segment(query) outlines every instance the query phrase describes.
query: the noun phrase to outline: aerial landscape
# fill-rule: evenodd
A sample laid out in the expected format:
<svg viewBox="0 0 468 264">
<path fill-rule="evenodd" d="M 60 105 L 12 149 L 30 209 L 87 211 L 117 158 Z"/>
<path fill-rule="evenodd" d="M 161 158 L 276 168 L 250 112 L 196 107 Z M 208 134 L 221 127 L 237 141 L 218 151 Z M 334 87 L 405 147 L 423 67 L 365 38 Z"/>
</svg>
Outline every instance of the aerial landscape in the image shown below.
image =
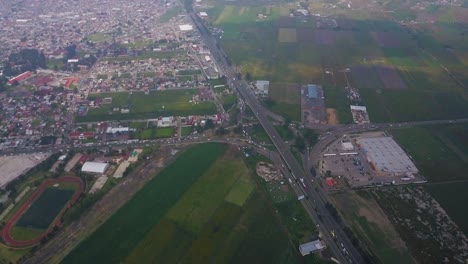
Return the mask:
<svg viewBox="0 0 468 264">
<path fill-rule="evenodd" d="M 468 263 L 468 210 L 463 203 L 468 197 L 468 1 L 462 0 L 143 0 L 1 0 L 0 11 L 0 263 L 438 263 Z"/>
</svg>

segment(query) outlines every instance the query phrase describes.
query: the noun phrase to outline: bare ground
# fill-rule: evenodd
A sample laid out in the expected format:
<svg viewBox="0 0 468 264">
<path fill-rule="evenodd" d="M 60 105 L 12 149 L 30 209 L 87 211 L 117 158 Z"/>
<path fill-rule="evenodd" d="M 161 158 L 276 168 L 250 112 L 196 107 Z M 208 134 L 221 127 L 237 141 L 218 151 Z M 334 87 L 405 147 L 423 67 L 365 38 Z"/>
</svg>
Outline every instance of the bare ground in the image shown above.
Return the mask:
<svg viewBox="0 0 468 264">
<path fill-rule="evenodd" d="M 336 109 L 332 108 L 328 108 L 326 109 L 327 117 L 327 123 L 331 125 L 335 125 L 339 123 L 338 116 L 337 118 L 337 113 Z"/>
</svg>

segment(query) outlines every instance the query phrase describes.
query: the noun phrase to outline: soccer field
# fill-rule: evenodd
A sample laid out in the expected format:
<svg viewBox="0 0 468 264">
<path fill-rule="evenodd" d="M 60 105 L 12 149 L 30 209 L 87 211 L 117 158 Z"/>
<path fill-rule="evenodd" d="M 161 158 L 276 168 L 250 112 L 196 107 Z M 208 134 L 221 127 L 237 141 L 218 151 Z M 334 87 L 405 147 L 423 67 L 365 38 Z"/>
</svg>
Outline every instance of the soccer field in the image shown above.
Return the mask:
<svg viewBox="0 0 468 264">
<path fill-rule="evenodd" d="M 70 199 L 75 192 L 74 190 L 56 189 L 58 188 L 50 187 L 43 191 L 43 192 L 37 200 L 35 200 L 31 206 L 21 217 L 16 224 L 17 226 L 21 227 L 25 227 L 39 229 L 46 229 L 50 225 L 57 215 L 63 208 L 64 206 Z"/>
<path fill-rule="evenodd" d="M 76 122 L 86 122 L 110 120 L 117 120 L 140 119 L 155 118 L 163 116 L 178 116 L 199 115 L 216 114 L 216 105 L 211 101 L 195 103 L 191 102 L 193 95 L 198 93 L 198 89 L 180 89 L 176 90 L 154 91 L 147 94 L 141 92 L 129 93 L 120 92 L 118 93 L 103 93 L 90 95 L 89 99 L 112 97 L 112 104 L 103 104 L 100 108 L 90 109 L 86 116 L 76 116 Z M 125 106 L 129 108 L 130 112 L 125 115 L 120 112 L 120 108 Z M 119 111 L 113 111 L 114 108 L 118 108 Z"/>
</svg>

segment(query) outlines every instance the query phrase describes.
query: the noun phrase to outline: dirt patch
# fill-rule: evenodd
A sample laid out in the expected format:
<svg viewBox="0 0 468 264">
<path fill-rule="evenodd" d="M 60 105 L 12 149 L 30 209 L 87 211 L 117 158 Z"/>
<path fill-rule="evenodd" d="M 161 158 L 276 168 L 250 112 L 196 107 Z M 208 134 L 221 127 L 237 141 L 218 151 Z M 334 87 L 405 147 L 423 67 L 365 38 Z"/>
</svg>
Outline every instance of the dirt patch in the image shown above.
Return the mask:
<svg viewBox="0 0 468 264">
<path fill-rule="evenodd" d="M 237 148 L 237 147 L 230 145 L 224 154 L 224 155 L 222 159 L 225 160 L 237 160 L 241 158 L 241 155 Z"/>
<path fill-rule="evenodd" d="M 328 108 L 326 109 L 327 117 L 327 123 L 331 125 L 335 125 L 339 123 L 337 115 L 337 113 L 336 109 L 332 108 Z"/>
<path fill-rule="evenodd" d="M 367 241 L 372 242 L 371 238 L 372 234 L 368 234 L 363 228 L 358 220 L 358 216 L 365 217 L 368 222 L 374 224 L 379 231 L 383 233 L 385 237 L 384 239 L 389 247 L 400 250 L 406 250 L 406 246 L 404 242 L 400 237 L 392 224 L 384 212 L 373 198 L 366 199 L 362 197 L 355 192 L 347 192 L 338 194 L 332 197 L 338 208 L 344 216 L 347 222 L 355 228 L 362 236 L 366 237 Z"/>
<path fill-rule="evenodd" d="M 240 16 L 243 15 L 246 10 L 246 7 L 242 7 L 239 11 L 238 15 Z"/>
<path fill-rule="evenodd" d="M 297 40 L 297 33 L 295 28 L 279 28 L 278 37 L 278 41 L 281 43 L 295 43 Z"/>
<path fill-rule="evenodd" d="M 391 223 L 383 211 L 373 199 L 372 202 L 364 200 L 364 199 L 359 197 L 357 201 L 361 204 L 365 204 L 367 201 L 369 207 L 363 207 L 359 208 L 358 215 L 365 217 L 367 221 L 371 222 L 375 224 L 386 234 L 387 238 L 390 243 L 391 247 L 396 248 L 406 248 L 405 244 L 402 240 L 397 234 L 396 230 L 393 227 Z"/>
<path fill-rule="evenodd" d="M 259 162 L 256 166 L 256 171 L 257 175 L 263 178 L 267 182 L 275 180 L 280 180 L 282 177 L 282 173 L 271 164 L 264 162 Z"/>
</svg>

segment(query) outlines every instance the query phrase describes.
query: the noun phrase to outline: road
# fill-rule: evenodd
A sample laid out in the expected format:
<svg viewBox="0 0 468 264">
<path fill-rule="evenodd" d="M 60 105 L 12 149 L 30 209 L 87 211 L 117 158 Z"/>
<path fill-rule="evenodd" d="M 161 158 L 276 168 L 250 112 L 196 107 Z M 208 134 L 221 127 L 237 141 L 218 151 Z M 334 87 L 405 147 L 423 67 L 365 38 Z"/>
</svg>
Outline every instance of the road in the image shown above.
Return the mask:
<svg viewBox="0 0 468 264">
<path fill-rule="evenodd" d="M 306 175 L 296 159 L 290 151 L 290 146 L 286 144 L 268 119 L 263 108 L 248 86 L 246 82 L 237 78 L 237 70 L 228 63 L 224 54 L 216 45 L 216 41 L 207 31 L 193 12 L 190 15 L 193 21 L 197 26 L 204 41 L 226 76 L 232 85 L 242 97 L 244 101 L 251 109 L 270 138 L 287 167 L 290 173 L 288 176 L 296 182 L 300 179 L 304 179 Z M 364 263 L 362 257 L 346 237 L 340 226 L 330 214 L 327 210 L 325 206 L 328 202 L 327 197 L 323 197 L 319 192 L 315 191 L 310 181 L 306 181 L 306 185 L 296 184 L 294 189 L 298 195 L 306 194 L 309 198 L 302 202 L 315 223 L 319 225 L 319 229 L 327 246 L 335 257 L 342 263 Z M 339 237 L 343 239 L 343 243 L 349 253 L 346 256 L 335 240 L 330 235 L 332 231 Z"/>
</svg>

